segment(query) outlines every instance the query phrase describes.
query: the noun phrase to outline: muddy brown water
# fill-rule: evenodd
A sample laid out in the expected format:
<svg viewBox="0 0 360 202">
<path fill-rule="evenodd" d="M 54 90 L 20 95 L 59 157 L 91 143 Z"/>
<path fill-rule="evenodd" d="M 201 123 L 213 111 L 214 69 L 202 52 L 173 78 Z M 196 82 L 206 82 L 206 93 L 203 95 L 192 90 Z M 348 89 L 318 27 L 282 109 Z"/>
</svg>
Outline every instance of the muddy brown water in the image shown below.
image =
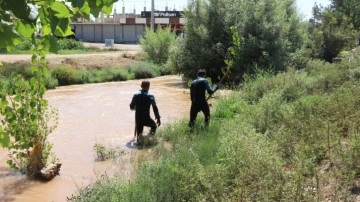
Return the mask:
<svg viewBox="0 0 360 202">
<path fill-rule="evenodd" d="M 131 81 L 96 84 L 67 86 L 48 91 L 45 96 L 49 101 L 50 105 L 58 109 L 59 113 L 59 123 L 57 129 L 49 136 L 49 140 L 53 144 L 53 150 L 62 164 L 60 174 L 48 182 L 30 181 L 24 176 L 11 171 L 6 164 L 7 156 L 7 150 L 0 149 L 0 201 L 8 201 L 45 202 L 50 201 L 61 202 L 76 192 L 80 188 L 94 182 L 102 176 L 118 173 L 125 177 L 130 176 L 133 169 L 132 165 L 133 157 L 141 151 L 129 148 L 127 144 L 134 138 L 134 112 L 129 110 L 129 106 L 133 93 L 140 88 L 140 79 Z M 183 118 L 187 118 L 190 106 L 190 101 L 187 87 L 178 76 L 166 76 L 152 79 L 150 90 L 155 96 L 162 119 L 162 125 L 170 123 Z M 96 161 L 96 156 L 93 146 L 98 143 L 113 148 L 121 148 L 125 153 L 115 160 L 110 160 L 103 162 Z"/>
</svg>

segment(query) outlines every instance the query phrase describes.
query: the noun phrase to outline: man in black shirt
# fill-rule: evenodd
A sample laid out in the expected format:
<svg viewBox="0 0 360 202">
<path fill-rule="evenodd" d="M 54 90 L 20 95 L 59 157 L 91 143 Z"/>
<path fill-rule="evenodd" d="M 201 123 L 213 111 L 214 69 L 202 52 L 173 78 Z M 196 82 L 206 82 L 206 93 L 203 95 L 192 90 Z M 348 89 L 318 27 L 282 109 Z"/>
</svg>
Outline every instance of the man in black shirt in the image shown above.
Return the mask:
<svg viewBox="0 0 360 202">
<path fill-rule="evenodd" d="M 150 127 L 151 129 L 149 134 L 154 135 L 158 126 L 161 124 L 160 117 L 157 105 L 156 104 L 155 98 L 153 94 L 149 92 L 150 84 L 150 82 L 146 80 L 147 81 L 142 81 L 141 86 L 141 90 L 137 91 L 134 95 L 130 104 L 130 108 L 131 110 L 135 110 L 135 119 L 137 138 L 137 142 L 139 142 L 142 137 L 142 134 L 144 126 Z M 150 106 L 152 106 L 154 113 L 155 117 L 157 121 L 155 124 L 155 122 L 150 116 Z"/>
<path fill-rule="evenodd" d="M 199 69 L 197 75 L 199 77 L 191 82 L 190 91 L 191 100 L 190 119 L 189 126 L 192 127 L 194 126 L 195 122 L 198 112 L 202 111 L 205 117 L 205 124 L 208 125 L 210 120 L 210 109 L 207 100 L 205 96 L 206 90 L 210 95 L 213 94 L 218 89 L 217 85 L 214 85 L 214 89 L 211 88 L 208 81 L 205 79 L 206 75 L 206 70 L 204 69 Z"/>
</svg>

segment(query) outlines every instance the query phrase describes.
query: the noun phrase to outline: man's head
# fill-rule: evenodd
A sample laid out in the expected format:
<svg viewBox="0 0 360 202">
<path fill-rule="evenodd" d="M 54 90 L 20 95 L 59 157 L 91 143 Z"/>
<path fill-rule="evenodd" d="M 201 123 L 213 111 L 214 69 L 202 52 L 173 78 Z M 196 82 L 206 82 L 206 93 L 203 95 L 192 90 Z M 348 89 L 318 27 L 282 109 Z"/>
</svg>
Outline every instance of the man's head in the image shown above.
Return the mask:
<svg viewBox="0 0 360 202">
<path fill-rule="evenodd" d="M 197 76 L 200 77 L 206 77 L 206 70 L 204 69 L 199 69 L 197 73 Z"/>
<path fill-rule="evenodd" d="M 150 82 L 148 80 L 144 80 L 143 82 L 142 80 L 141 86 L 142 90 L 147 91 L 149 90 L 150 86 Z"/>
</svg>

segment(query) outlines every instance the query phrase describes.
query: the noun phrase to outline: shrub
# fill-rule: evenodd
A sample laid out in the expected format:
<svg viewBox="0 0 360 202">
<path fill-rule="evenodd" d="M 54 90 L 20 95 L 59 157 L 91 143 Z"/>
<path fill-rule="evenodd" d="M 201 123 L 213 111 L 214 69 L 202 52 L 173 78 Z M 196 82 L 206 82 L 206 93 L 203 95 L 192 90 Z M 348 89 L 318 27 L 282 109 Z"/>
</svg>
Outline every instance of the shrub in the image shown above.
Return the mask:
<svg viewBox="0 0 360 202">
<path fill-rule="evenodd" d="M 144 36 L 140 38 L 140 44 L 143 50 L 148 54 L 149 60 L 156 64 L 161 65 L 165 64 L 168 60 L 170 47 L 175 43 L 176 37 L 175 33 L 171 31 L 170 27 L 164 29 L 160 27 L 154 32 L 154 31 L 150 29 L 146 29 L 145 32 Z"/>
<path fill-rule="evenodd" d="M 32 77 L 33 75 L 33 73 L 31 71 L 31 64 L 18 62 L 19 63 L 3 63 L 3 67 L 1 68 L 0 69 L 0 74 L 4 75 L 2 76 L 9 77 L 14 76 L 18 74 L 22 75 L 25 79 L 28 79 Z"/>
<path fill-rule="evenodd" d="M 84 50 L 86 49 L 84 45 L 83 46 L 82 42 L 74 40 L 75 39 L 62 39 L 58 41 L 59 45 L 59 48 L 62 50 Z"/>
<path fill-rule="evenodd" d="M 58 84 L 61 86 L 76 84 L 82 83 L 80 75 L 78 71 L 74 69 L 67 67 L 56 67 L 50 70 L 51 74 L 54 78 L 58 80 Z"/>
<path fill-rule="evenodd" d="M 104 82 L 115 81 L 126 81 L 128 77 L 125 69 L 121 69 L 111 68 L 110 69 L 106 69 L 99 72 L 100 74 L 104 75 L 103 78 L 104 78 L 103 80 Z"/>
<path fill-rule="evenodd" d="M 16 47 L 17 50 L 31 50 L 32 46 L 33 46 L 31 42 L 28 40 L 24 40 L 22 43 L 17 46 Z"/>
<path fill-rule="evenodd" d="M 129 76 L 126 69 L 108 68 L 107 69 L 95 70 L 88 70 L 81 72 L 81 76 L 80 76 L 83 83 L 98 83 L 102 82 L 121 81 L 127 81 Z"/>
<path fill-rule="evenodd" d="M 133 73 L 134 77 L 134 79 L 151 78 L 152 78 L 158 75 L 157 74 L 153 65 L 154 64 L 148 63 L 140 63 L 133 66 L 131 68 L 131 72 Z"/>
<path fill-rule="evenodd" d="M 245 123 L 239 122 L 235 119 L 232 121 L 228 122 L 227 125 L 222 127 L 219 135 L 221 138 L 219 141 L 220 145 L 217 159 L 220 159 L 220 164 L 226 168 L 228 184 L 229 187 L 234 187 L 234 190 L 229 190 L 235 198 L 240 198 L 246 201 L 274 201 L 281 200 L 285 190 L 281 189 L 284 185 L 284 174 L 282 170 L 283 163 L 277 154 L 275 144 L 271 144 L 266 137 L 257 133 L 252 126 Z"/>
<path fill-rule="evenodd" d="M 45 87 L 48 89 L 54 89 L 59 85 L 58 80 L 50 75 L 46 77 L 45 83 Z"/>
</svg>

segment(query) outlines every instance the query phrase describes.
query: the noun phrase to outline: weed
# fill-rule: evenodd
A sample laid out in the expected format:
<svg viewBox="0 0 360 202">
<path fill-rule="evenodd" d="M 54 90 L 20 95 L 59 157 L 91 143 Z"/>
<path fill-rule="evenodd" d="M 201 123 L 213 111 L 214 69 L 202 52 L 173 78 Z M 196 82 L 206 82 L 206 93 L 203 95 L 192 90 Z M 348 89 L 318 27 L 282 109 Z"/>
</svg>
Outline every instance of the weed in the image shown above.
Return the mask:
<svg viewBox="0 0 360 202">
<path fill-rule="evenodd" d="M 116 147 L 115 148 L 108 146 L 110 147 L 105 147 L 105 146 L 99 143 L 96 143 L 93 147 L 96 153 L 96 160 L 100 161 L 104 161 L 113 158 L 115 158 L 123 154 L 124 152 L 125 151 L 121 149 Z"/>
</svg>

